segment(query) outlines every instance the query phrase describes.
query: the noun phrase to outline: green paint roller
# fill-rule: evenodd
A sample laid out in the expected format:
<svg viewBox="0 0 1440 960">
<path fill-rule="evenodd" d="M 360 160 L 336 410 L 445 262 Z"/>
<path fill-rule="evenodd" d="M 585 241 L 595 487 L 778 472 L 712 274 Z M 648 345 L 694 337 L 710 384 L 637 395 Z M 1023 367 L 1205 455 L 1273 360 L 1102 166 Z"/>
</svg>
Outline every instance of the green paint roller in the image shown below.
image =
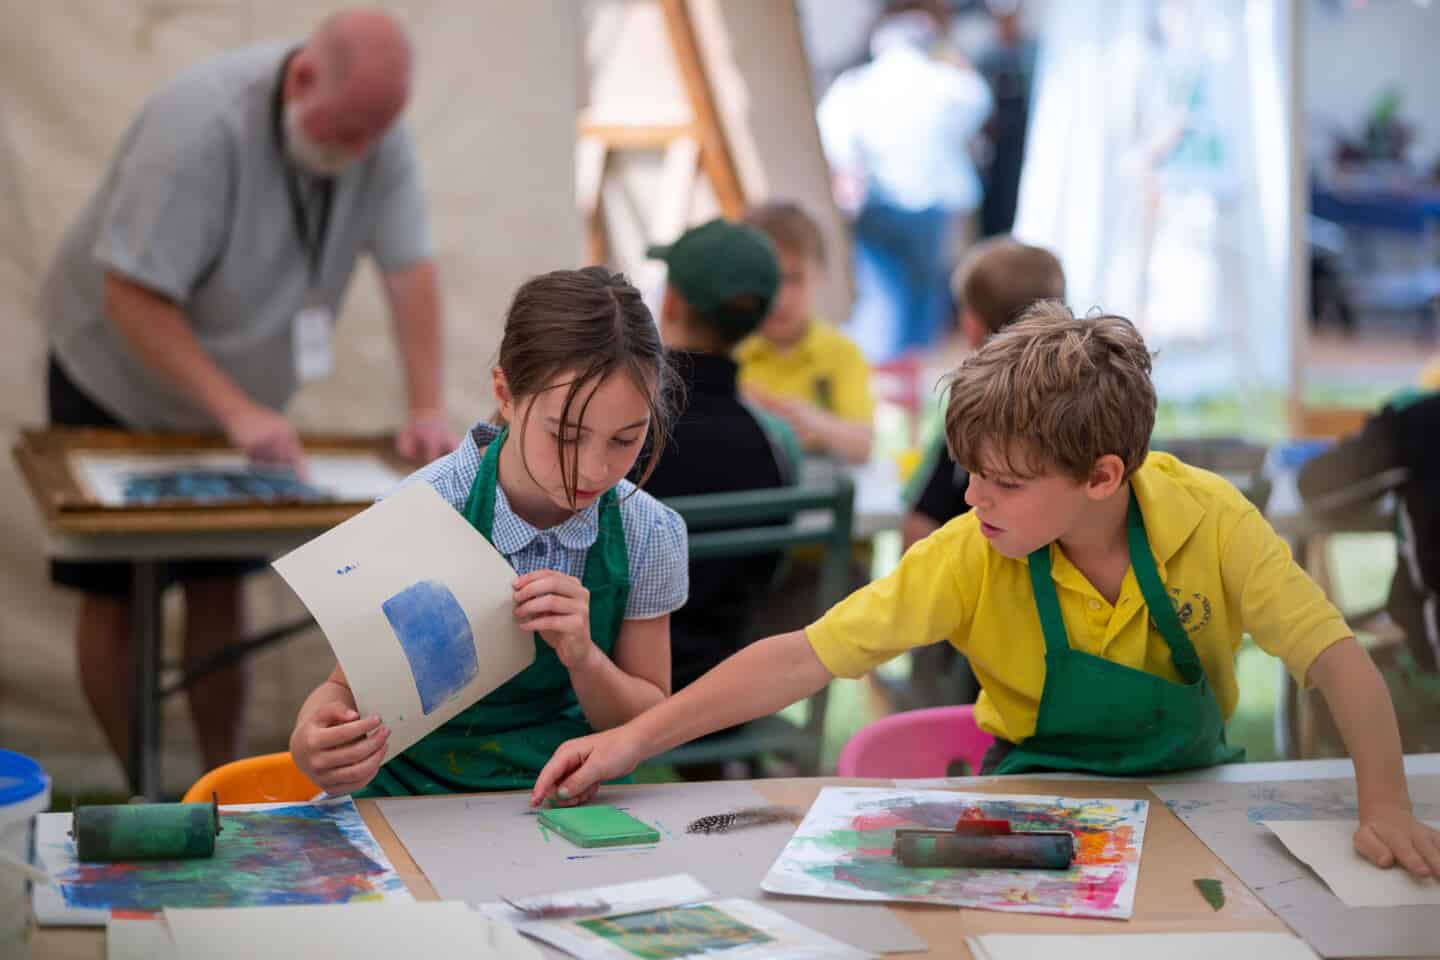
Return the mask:
<svg viewBox="0 0 1440 960">
<path fill-rule="evenodd" d="M 1009 821 L 963 817 L 953 830 L 897 829 L 893 849 L 894 856 L 904 866 L 925 868 L 1068 869 L 1074 860 L 1074 836 L 1067 831 L 1012 831 Z"/>
<path fill-rule="evenodd" d="M 208 858 L 214 855 L 216 839 L 221 829 L 218 810 L 218 799 L 212 795 L 211 803 L 165 803 L 93 806 L 79 806 L 74 811 L 71 835 L 75 839 L 78 861 L 95 862 Z"/>
</svg>

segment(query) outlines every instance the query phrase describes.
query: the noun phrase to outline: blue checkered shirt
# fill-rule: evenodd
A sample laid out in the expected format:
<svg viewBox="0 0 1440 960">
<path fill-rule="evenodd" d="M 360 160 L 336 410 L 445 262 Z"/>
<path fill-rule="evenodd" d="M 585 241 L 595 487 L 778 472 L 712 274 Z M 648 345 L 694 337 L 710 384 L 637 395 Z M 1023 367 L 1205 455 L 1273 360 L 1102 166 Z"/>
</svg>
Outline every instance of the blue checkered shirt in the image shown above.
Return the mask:
<svg viewBox="0 0 1440 960">
<path fill-rule="evenodd" d="M 625 619 L 647 619 L 669 614 L 683 607 L 688 597 L 688 556 L 686 527 L 679 515 L 625 479 L 616 488 L 629 561 L 630 586 Z M 496 485 L 492 542 L 519 574 L 548 568 L 582 579 L 587 551 L 598 537 L 598 500 L 558 525 L 541 531 L 514 513 L 501 487 Z M 420 480 L 429 484 L 457 510 L 463 512 L 480 465 L 481 451 L 500 433 L 497 426 L 482 420 L 469 430 L 455 451 L 424 466 L 403 482 Z"/>
</svg>

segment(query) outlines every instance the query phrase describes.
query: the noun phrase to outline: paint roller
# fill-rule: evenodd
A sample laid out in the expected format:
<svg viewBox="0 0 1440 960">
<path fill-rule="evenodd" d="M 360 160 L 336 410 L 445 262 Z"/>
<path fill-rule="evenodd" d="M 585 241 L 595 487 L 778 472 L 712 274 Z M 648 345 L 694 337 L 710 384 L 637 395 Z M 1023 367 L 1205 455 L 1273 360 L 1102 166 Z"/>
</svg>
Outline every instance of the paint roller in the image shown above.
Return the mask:
<svg viewBox="0 0 1440 960">
<path fill-rule="evenodd" d="M 922 868 L 954 867 L 1007 869 L 1068 869 L 1074 861 L 1074 836 L 1067 831 L 1012 831 L 1010 821 L 962 817 L 953 830 L 914 829 L 904 828 L 896 830 L 893 853 L 903 866 Z"/>
<path fill-rule="evenodd" d="M 83 862 L 97 862 L 207 858 L 213 856 L 217 837 L 221 830 L 217 798 L 213 793 L 211 803 L 153 803 L 79 806 L 74 810 L 71 834 L 75 842 L 77 859 Z"/>
</svg>

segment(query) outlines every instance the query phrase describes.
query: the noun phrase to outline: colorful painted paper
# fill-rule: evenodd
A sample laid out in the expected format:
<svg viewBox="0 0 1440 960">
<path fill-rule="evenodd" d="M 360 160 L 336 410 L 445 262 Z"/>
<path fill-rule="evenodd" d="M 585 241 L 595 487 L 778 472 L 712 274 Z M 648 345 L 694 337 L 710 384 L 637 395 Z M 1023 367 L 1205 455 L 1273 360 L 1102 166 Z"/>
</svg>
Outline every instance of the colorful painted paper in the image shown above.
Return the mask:
<svg viewBox="0 0 1440 960">
<path fill-rule="evenodd" d="M 215 857 L 206 859 L 113 863 L 79 863 L 70 833 L 72 818 L 68 813 L 40 814 L 37 827 L 37 854 L 56 882 L 35 890 L 35 911 L 41 925 L 104 925 L 112 910 L 122 914 L 153 914 L 167 908 L 269 906 L 335 904 L 374 900 L 410 900 L 414 899 L 370 833 L 353 802 L 347 798 L 320 803 L 235 805 L 221 807 L 222 832 L 217 839 Z"/>
<path fill-rule="evenodd" d="M 201 505 L 250 500 L 331 500 L 350 503 L 367 503 L 393 489 L 404 477 L 370 451 L 317 451 L 307 454 L 307 477 L 303 484 L 295 477 L 249 463 L 244 454 L 234 451 L 186 451 L 168 454 L 91 450 L 77 450 L 69 455 L 70 468 L 84 490 L 99 504 L 110 507 L 148 505 L 178 500 Z"/>
<path fill-rule="evenodd" d="M 844 900 L 921 902 L 1006 911 L 1122 919 L 1131 916 L 1149 803 L 1142 800 L 1000 795 L 941 791 L 824 787 L 803 822 L 766 877 L 761 889 L 771 893 Z M 891 852 L 896 828 L 952 829 L 962 815 L 974 816 L 977 809 L 984 818 L 1009 820 L 1014 830 L 1067 830 L 1076 836 L 1076 863 L 1069 871 L 948 868 L 911 868 L 900 865 Z"/>
</svg>

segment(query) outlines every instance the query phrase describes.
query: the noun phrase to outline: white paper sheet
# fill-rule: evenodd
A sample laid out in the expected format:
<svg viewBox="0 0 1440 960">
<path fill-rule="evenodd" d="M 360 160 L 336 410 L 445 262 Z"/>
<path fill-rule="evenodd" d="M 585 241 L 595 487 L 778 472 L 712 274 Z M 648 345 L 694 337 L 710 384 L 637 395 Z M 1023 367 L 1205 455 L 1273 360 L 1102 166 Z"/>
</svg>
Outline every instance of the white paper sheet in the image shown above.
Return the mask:
<svg viewBox="0 0 1440 960">
<path fill-rule="evenodd" d="M 69 455 L 70 466 L 83 488 L 103 506 L 126 506 L 125 485 L 130 476 L 184 470 L 244 471 L 251 466 L 246 457 L 238 452 L 194 452 L 164 455 L 146 455 L 88 450 L 80 450 Z M 368 503 L 391 491 L 404 477 L 373 453 L 357 452 L 318 452 L 307 455 L 307 484 L 342 503 Z"/>
<path fill-rule="evenodd" d="M 517 930 L 584 960 L 623 960 L 662 955 L 672 960 L 713 956 L 718 953 L 737 960 L 861 960 L 874 956 L 807 928 L 755 902 L 739 898 L 718 899 L 692 876 L 680 874 L 634 883 L 569 891 L 516 902 L 524 908 L 540 902 L 553 907 L 605 902 L 609 908 L 581 916 L 535 920 L 504 904 L 485 904 L 486 915 L 512 920 Z"/>
<path fill-rule="evenodd" d="M 1416 878 L 1398 865 L 1388 870 L 1377 867 L 1354 850 L 1352 839 L 1359 823 L 1354 820 L 1313 820 L 1309 821 L 1263 821 L 1264 825 L 1279 837 L 1293 855 L 1311 867 L 1342 902 L 1351 907 L 1385 907 L 1423 905 L 1440 905 L 1440 882 L 1433 878 L 1423 880 Z M 1440 820 L 1428 824 L 1440 830 Z"/>
<path fill-rule="evenodd" d="M 366 826 L 352 800 L 344 798 L 314 803 L 280 803 L 221 805 L 222 828 L 213 858 L 175 861 L 147 861 L 118 864 L 77 862 L 71 813 L 42 813 L 37 817 L 36 854 L 55 882 L 34 887 L 34 909 L 41 926 L 105 926 L 112 909 L 133 913 L 157 912 L 167 906 L 244 907 L 300 902 L 321 903 L 355 900 L 413 901 L 412 895 Z M 324 873 L 313 868 L 311 862 L 325 864 Z"/>
<path fill-rule="evenodd" d="M 149 919 L 132 919 L 111 917 L 106 924 L 106 960 L 178 960 L 178 955 L 168 927 L 163 918 Z"/>
<path fill-rule="evenodd" d="M 519 927 L 534 921 L 529 911 L 539 908 L 574 908 L 605 904 L 601 914 L 611 914 L 691 903 L 713 898 L 714 893 L 689 874 L 676 874 L 642 881 L 566 891 L 524 898 L 510 898 L 510 902 L 478 905 L 487 915 Z"/>
<path fill-rule="evenodd" d="M 1351 778 L 1280 782 L 1155 784 L 1150 789 L 1262 900 L 1322 957 L 1435 957 L 1440 940 L 1440 911 L 1429 905 L 1384 908 L 1348 908 L 1312 871 L 1294 857 L 1263 822 L 1269 820 L 1350 820 L 1358 818 L 1355 781 Z M 1426 820 L 1440 819 L 1440 776 L 1412 775 L 1407 779 L 1416 816 Z"/>
<path fill-rule="evenodd" d="M 1122 919 L 1132 914 L 1148 810 L 1146 800 L 1023 796 L 877 788 L 825 787 L 792 839 L 765 877 L 761 887 L 770 893 L 846 900 L 932 903 L 1004 911 Z M 892 852 L 896 828 L 950 829 L 968 810 L 978 807 L 987 818 L 1009 820 L 1027 830 L 1066 830 L 1076 835 L 1076 860 L 1069 870 L 909 869 L 897 865 Z"/>
<path fill-rule="evenodd" d="M 501 921 L 495 920 L 456 902 L 419 902 L 398 904 L 368 903 L 342 905 L 267 907 L 231 909 L 166 909 L 165 914 L 180 960 L 250 960 L 257 957 L 302 957 L 308 960 L 354 960 L 358 957 L 413 957 L 435 960 L 468 958 L 490 960 L 539 960 L 541 953 Z"/>
<path fill-rule="evenodd" d="M 873 953 L 900 953 L 926 950 L 926 944 L 884 905 L 764 897 L 759 881 L 795 832 L 792 823 L 778 823 L 716 835 L 687 834 L 684 827 L 697 817 L 764 805 L 768 802 L 748 783 L 722 781 L 668 784 L 661 787 L 605 786 L 596 801 L 617 806 L 659 830 L 662 840 L 654 846 L 582 849 L 541 828 L 525 797 L 514 795 L 380 799 L 377 804 L 399 839 L 441 897 L 481 904 L 507 897 L 512 899 L 647 880 L 679 872 L 691 874 L 719 896 L 755 899 L 801 925 Z"/>
<path fill-rule="evenodd" d="M 1030 960 L 1043 957 L 1055 957 L 1070 960 L 1214 960 L 1315 960 L 1316 954 L 1300 939 L 1285 933 L 1254 933 L 1133 934 L 1121 935 L 1038 935 L 990 934 L 966 939 L 976 960 Z"/>
<path fill-rule="evenodd" d="M 378 714 L 391 731 L 387 755 L 395 756 L 533 663 L 535 652 L 533 634 L 518 627 L 513 616 L 513 569 L 497 550 L 426 483 L 415 482 L 274 562 L 274 566 L 317 620 L 343 668 L 362 715 Z"/>
</svg>

